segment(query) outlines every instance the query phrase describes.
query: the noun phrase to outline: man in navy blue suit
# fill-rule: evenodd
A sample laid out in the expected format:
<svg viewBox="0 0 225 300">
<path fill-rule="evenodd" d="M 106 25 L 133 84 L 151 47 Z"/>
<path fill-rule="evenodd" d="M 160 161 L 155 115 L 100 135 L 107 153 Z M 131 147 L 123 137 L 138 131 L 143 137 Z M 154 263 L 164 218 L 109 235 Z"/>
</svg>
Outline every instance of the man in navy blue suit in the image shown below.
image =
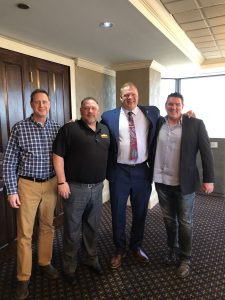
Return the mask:
<svg viewBox="0 0 225 300">
<path fill-rule="evenodd" d="M 119 268 L 126 253 L 126 235 L 125 231 L 126 221 L 126 208 L 129 195 L 133 215 L 129 246 L 131 253 L 136 260 L 140 262 L 146 263 L 150 260 L 142 248 L 145 222 L 151 190 L 153 167 L 150 163 L 149 153 L 155 133 L 156 124 L 160 114 L 158 108 L 154 106 L 139 106 L 138 101 L 139 97 L 137 88 L 132 82 L 127 82 L 121 88 L 120 99 L 122 103 L 121 107 L 103 113 L 102 118 L 102 122 L 109 128 L 111 139 L 107 177 L 109 181 L 110 196 L 112 215 L 113 239 L 115 246 L 115 254 L 111 261 L 111 268 Z M 135 141 L 136 153 L 135 157 L 130 157 L 131 144 L 130 146 L 129 117 L 129 112 L 132 114 L 135 131 Z"/>
</svg>

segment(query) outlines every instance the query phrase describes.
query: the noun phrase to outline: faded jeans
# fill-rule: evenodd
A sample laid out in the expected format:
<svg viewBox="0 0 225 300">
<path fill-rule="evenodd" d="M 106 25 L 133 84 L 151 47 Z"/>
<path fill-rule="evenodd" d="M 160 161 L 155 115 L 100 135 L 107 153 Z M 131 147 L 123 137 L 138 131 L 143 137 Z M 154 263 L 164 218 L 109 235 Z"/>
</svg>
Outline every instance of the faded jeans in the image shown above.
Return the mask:
<svg viewBox="0 0 225 300">
<path fill-rule="evenodd" d="M 157 183 L 155 184 L 164 221 L 167 234 L 167 241 L 169 249 L 179 249 L 179 253 L 181 260 L 190 259 L 191 255 L 192 244 L 193 224 L 193 210 L 195 199 L 195 193 L 188 194 L 182 195 L 180 188 L 180 186 L 171 186 L 163 184 Z"/>
</svg>

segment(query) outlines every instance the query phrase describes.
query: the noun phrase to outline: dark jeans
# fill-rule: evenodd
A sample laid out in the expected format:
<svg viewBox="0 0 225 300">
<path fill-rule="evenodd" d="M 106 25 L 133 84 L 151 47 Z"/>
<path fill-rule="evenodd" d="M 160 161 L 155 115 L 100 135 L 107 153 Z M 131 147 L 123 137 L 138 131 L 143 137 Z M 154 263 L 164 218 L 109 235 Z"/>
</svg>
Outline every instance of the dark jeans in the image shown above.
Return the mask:
<svg viewBox="0 0 225 300">
<path fill-rule="evenodd" d="M 122 164 L 117 164 L 116 169 L 116 174 L 117 176 L 115 181 L 109 183 L 112 215 L 113 239 L 117 254 L 123 254 L 126 250 L 126 234 L 125 230 L 126 226 L 126 209 L 129 195 L 132 209 L 132 223 L 129 247 L 132 250 L 136 250 L 141 247 L 144 235 L 145 220 L 147 213 L 149 200 L 151 192 L 151 184 L 149 178 L 149 169 L 146 163 L 134 166 L 130 166 Z"/>
<path fill-rule="evenodd" d="M 64 245 L 63 259 L 64 273 L 74 273 L 77 266 L 77 256 L 80 245 L 80 234 L 82 230 L 82 254 L 85 264 L 94 266 L 98 263 L 97 250 L 97 235 L 99 226 L 102 207 L 102 195 L 103 183 L 99 183 L 94 185 L 90 185 L 77 183 L 69 183 L 71 193 L 69 198 L 63 200 L 64 214 L 64 234 L 63 247 Z"/>
<path fill-rule="evenodd" d="M 190 259 L 191 255 L 192 243 L 193 221 L 192 217 L 193 215 L 193 210 L 195 199 L 195 193 L 183 195 L 182 194 L 179 186 L 170 186 L 162 184 L 157 183 L 155 184 L 159 200 L 159 203 L 161 208 L 166 229 L 167 235 L 168 246 L 170 249 L 179 248 L 179 251 L 181 259 Z"/>
</svg>

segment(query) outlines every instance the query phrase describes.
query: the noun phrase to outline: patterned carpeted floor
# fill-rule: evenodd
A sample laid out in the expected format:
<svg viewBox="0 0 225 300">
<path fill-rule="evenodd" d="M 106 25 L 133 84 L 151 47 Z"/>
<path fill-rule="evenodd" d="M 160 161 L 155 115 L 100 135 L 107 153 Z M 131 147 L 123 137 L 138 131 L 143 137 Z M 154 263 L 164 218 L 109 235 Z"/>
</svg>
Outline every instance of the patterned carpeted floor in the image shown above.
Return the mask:
<svg viewBox="0 0 225 300">
<path fill-rule="evenodd" d="M 221 300 L 225 298 L 225 199 L 212 197 L 198 196 L 196 202 L 194 213 L 194 232 L 193 253 L 191 270 L 191 274 L 188 278 L 182 279 L 177 278 L 175 272 L 177 267 L 164 265 L 163 258 L 166 252 L 166 238 L 160 210 L 158 205 L 148 212 L 143 249 L 148 253 L 151 259 L 149 264 L 143 265 L 136 262 L 128 255 L 125 259 L 122 267 L 116 270 L 111 270 L 109 264 L 113 251 L 110 206 L 108 202 L 104 205 L 99 243 L 99 255 L 104 271 L 104 275 L 100 277 L 90 272 L 86 266 L 79 266 L 78 272 L 79 284 L 73 288 L 64 282 L 62 278 L 54 282 L 51 282 L 41 276 L 38 269 L 34 264 L 30 287 L 30 295 L 28 299 L 43 300 L 57 299 L 68 300 L 74 299 L 91 300 L 113 300 L 117 299 L 130 300 L 141 300 L 145 299 L 164 300 L 215 300 Z M 15 259 L 11 259 L 0 265 L 0 300 L 13 299 L 13 294 L 16 283 L 15 273 L 16 273 Z M 53 264 L 61 271 L 62 269 L 62 228 L 57 229 L 54 244 Z M 130 229 L 131 212 L 129 207 L 128 214 L 127 229 Z M 34 261 L 36 261 L 36 249 L 34 249 Z"/>
</svg>

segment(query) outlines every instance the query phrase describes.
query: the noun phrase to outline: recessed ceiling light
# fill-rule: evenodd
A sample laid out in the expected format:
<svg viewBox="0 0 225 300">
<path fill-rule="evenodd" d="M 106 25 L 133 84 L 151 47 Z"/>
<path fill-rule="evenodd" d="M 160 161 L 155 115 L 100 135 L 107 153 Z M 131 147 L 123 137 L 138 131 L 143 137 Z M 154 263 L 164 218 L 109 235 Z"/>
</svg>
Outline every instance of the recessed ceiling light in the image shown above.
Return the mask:
<svg viewBox="0 0 225 300">
<path fill-rule="evenodd" d="M 19 3 L 18 5 L 17 3 L 17 7 L 21 9 L 24 9 L 25 10 L 30 8 L 27 4 L 23 3 Z"/>
<path fill-rule="evenodd" d="M 99 25 L 99 27 L 104 28 L 111 28 L 113 25 L 113 23 L 108 21 L 104 21 L 106 22 L 101 22 Z"/>
</svg>

